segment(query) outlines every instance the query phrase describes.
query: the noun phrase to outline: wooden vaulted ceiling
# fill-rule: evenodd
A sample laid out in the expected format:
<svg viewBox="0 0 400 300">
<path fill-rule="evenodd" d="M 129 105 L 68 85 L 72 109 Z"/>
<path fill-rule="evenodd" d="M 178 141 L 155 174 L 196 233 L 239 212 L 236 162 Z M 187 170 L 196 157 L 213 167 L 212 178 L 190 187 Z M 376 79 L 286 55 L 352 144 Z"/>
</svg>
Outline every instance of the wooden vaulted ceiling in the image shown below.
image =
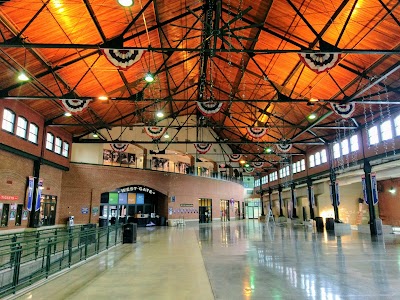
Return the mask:
<svg viewBox="0 0 400 300">
<path fill-rule="evenodd" d="M 262 159 L 263 147 L 285 141 L 293 144 L 292 154 L 304 153 L 308 148 L 334 141 L 339 130 L 355 130 L 365 122 L 399 110 L 400 58 L 400 9 L 398 0 L 320 0 L 204 0 L 169 1 L 161 0 L 136 0 L 132 7 L 124 8 L 114 0 L 33 0 L 19 1 L 0 1 L 0 98 L 22 101 L 44 116 L 48 126 L 62 126 L 74 136 L 76 142 L 85 142 L 88 133 L 115 126 L 140 126 L 158 123 L 153 114 L 162 107 L 167 118 L 175 119 L 189 114 L 199 117 L 200 126 L 212 127 L 218 137 L 219 142 L 228 144 L 235 153 L 252 153 L 255 160 Z M 142 59 L 126 71 L 117 70 L 102 54 L 101 48 L 147 49 Z M 338 64 L 327 72 L 315 73 L 300 60 L 299 53 L 317 53 L 327 44 L 329 53 L 341 54 Z M 87 109 L 69 118 L 62 116 L 65 110 L 59 99 L 91 99 Z M 356 110 L 352 119 L 340 123 L 330 107 L 329 102 L 343 103 L 356 102 Z M 196 107 L 196 101 L 206 101 L 210 99 L 225 102 L 222 111 L 210 117 L 202 118 Z M 245 127 L 268 127 L 268 134 L 260 139 L 250 138 Z M 24 69 L 31 79 L 25 83 L 18 82 L 16 77 Z M 149 85 L 143 79 L 147 72 L 155 73 L 155 81 Z M 318 118 L 311 123 L 306 117 L 313 111 Z M 309 105 L 310 98 L 320 99 L 316 104 Z M 110 100 L 102 101 L 97 98 L 106 94 Z"/>
</svg>

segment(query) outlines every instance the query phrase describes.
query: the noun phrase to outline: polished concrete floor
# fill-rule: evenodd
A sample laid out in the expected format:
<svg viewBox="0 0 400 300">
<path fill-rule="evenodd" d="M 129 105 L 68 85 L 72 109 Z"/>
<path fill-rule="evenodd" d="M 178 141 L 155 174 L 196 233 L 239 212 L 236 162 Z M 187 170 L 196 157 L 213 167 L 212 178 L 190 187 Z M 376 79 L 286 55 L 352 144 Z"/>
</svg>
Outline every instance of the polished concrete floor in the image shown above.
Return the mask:
<svg viewBox="0 0 400 300">
<path fill-rule="evenodd" d="M 138 228 L 138 243 L 120 245 L 49 281 L 45 284 L 21 295 L 17 299 L 149 299 L 161 300 L 256 299 L 400 299 L 400 235 L 386 235 L 373 238 L 368 234 L 359 234 L 354 231 L 351 235 L 339 236 L 316 232 L 311 228 L 276 227 L 260 223 L 256 220 L 243 220 L 223 223 L 217 221 L 212 224 L 165 227 Z"/>
</svg>

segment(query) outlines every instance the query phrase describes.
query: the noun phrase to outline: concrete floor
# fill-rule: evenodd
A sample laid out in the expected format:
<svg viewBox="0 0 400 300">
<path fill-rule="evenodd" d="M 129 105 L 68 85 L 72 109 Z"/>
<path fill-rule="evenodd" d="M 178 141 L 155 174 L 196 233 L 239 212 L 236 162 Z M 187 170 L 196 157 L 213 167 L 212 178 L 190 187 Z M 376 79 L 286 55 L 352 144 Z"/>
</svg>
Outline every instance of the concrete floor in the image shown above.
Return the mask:
<svg viewBox="0 0 400 300">
<path fill-rule="evenodd" d="M 324 233 L 318 233 L 312 228 L 271 227 L 254 220 L 243 220 L 221 223 L 188 225 L 181 227 L 162 227 L 138 228 L 138 243 L 120 245 L 53 279 L 41 286 L 16 297 L 18 299 L 135 299 L 167 300 L 252 299 L 400 299 L 400 235 L 386 235 L 373 238 L 368 234 L 354 233 L 341 237 Z"/>
</svg>

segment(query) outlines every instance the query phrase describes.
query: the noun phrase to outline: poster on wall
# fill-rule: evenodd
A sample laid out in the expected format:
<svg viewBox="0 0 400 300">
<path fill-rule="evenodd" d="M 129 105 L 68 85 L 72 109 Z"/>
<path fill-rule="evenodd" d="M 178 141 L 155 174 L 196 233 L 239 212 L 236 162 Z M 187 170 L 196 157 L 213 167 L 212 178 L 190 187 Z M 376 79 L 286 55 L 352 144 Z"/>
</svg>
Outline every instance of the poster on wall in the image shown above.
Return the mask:
<svg viewBox="0 0 400 300">
<path fill-rule="evenodd" d="M 28 218 L 29 211 L 27 210 L 23 210 L 22 216 L 22 220 L 27 220 Z"/>
<path fill-rule="evenodd" d="M 16 212 L 15 210 L 10 210 L 9 219 L 10 220 L 15 220 Z"/>
<path fill-rule="evenodd" d="M 35 211 L 38 211 L 40 209 L 41 203 L 41 195 L 43 187 L 43 179 L 41 178 L 39 178 L 38 182 L 37 195 L 35 209 Z"/>
<path fill-rule="evenodd" d="M 92 214 L 93 216 L 97 216 L 99 211 L 99 207 L 92 207 Z"/>
</svg>

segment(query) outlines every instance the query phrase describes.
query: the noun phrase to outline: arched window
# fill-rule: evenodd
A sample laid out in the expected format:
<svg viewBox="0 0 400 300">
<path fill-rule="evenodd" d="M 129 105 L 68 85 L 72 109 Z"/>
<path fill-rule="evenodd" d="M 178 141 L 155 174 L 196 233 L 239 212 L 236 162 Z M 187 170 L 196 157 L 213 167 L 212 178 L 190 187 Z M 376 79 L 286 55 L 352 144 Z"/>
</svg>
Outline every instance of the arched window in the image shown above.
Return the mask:
<svg viewBox="0 0 400 300">
<path fill-rule="evenodd" d="M 2 129 L 11 133 L 14 133 L 14 127 L 15 117 L 15 113 L 12 111 L 8 109 L 4 109 L 3 114 Z"/>
<path fill-rule="evenodd" d="M 27 133 L 27 128 L 28 122 L 24 117 L 20 116 L 19 116 L 17 120 L 17 126 L 16 135 L 22 138 L 26 139 Z"/>
</svg>

